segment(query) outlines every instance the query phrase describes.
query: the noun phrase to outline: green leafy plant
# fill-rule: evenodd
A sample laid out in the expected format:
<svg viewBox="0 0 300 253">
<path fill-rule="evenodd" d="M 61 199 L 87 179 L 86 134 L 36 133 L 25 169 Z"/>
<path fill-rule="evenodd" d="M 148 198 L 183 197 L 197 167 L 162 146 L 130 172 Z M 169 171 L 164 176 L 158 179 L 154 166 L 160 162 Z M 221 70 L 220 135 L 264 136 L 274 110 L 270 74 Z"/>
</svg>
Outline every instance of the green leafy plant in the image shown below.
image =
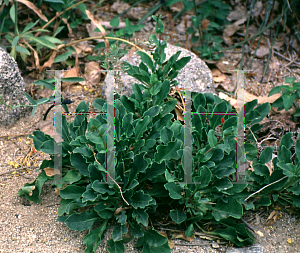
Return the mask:
<svg viewBox="0 0 300 253">
<path fill-rule="evenodd" d="M 265 148 L 258 158 L 253 159 L 253 172 L 248 172 L 248 181 L 253 183 L 249 185 L 254 193 L 247 197 L 246 201 L 251 197 L 255 196 L 255 200 L 245 206 L 248 208 L 254 208 L 254 204 L 258 208 L 261 206 L 270 206 L 272 202 L 277 201 L 284 206 L 288 205 L 292 205 L 295 207 L 300 208 L 300 164 L 299 160 L 300 154 L 300 136 L 298 133 L 296 144 L 292 137 L 293 133 L 289 132 L 284 135 L 281 140 L 277 152 L 277 156 L 273 158 L 272 157 L 274 151 L 274 147 L 269 147 Z M 265 164 L 272 160 L 274 168 L 271 174 L 269 169 Z M 294 150 L 294 154 L 292 156 L 292 150 Z"/>
<path fill-rule="evenodd" d="M 217 59 L 225 55 L 221 52 L 222 50 L 222 45 L 223 39 L 217 35 L 226 23 L 226 18 L 229 13 L 230 6 L 221 0 L 201 1 L 201 3 L 197 3 L 193 0 L 189 1 L 187 0 L 182 1 L 184 6 L 180 12 L 172 18 L 174 22 L 182 13 L 189 11 L 193 9 L 194 11 L 194 16 L 192 16 L 192 26 L 187 29 L 186 34 L 192 34 L 192 41 L 195 45 L 195 49 L 200 52 L 202 58 Z M 161 1 L 149 9 L 147 13 L 138 21 L 138 25 L 142 24 L 147 18 L 156 12 L 161 8 L 165 7 L 169 7 L 180 1 L 178 0 L 168 0 L 164 1 Z M 118 16 L 122 15 L 128 11 L 133 5 L 132 6 Z M 142 1 L 137 1 L 134 5 L 136 4 Z M 198 35 L 195 34 L 198 32 Z"/>
<path fill-rule="evenodd" d="M 10 53 L 15 60 L 18 52 L 25 63 L 27 56 L 31 54 L 31 50 L 36 60 L 43 47 L 53 49 L 57 48 L 55 44 L 62 44 L 62 41 L 55 37 L 64 29 L 64 26 L 58 26 L 63 18 L 68 19 L 69 15 L 75 15 L 70 9 L 77 7 L 82 13 L 81 17 L 86 19 L 84 0 L 76 4 L 72 1 L 68 0 L 64 1 L 50 0 L 44 2 L 50 5 L 55 10 L 60 12 L 57 17 L 55 13 L 54 16 L 49 22 L 46 16 L 32 3 L 14 0 L 10 6 L 9 1 L 4 1 L 5 5 L 3 11 L 0 15 L 1 20 L 0 32 L 5 34 L 5 38 L 10 44 L 11 49 Z M 40 19 L 35 22 L 31 22 L 25 26 L 21 33 L 18 23 L 18 2 L 24 3 L 38 15 Z M 41 32 L 46 33 L 50 33 L 50 30 L 44 29 L 49 25 L 60 15 L 62 15 L 60 22 L 58 22 L 52 36 L 46 35 L 38 36 Z M 70 25 L 71 29 L 81 23 L 81 19 L 74 18 Z M 45 24 L 42 28 L 32 30 L 38 23 Z M 10 30 L 13 25 L 13 32 Z M 43 2 L 39 1 L 39 5 Z"/>
<path fill-rule="evenodd" d="M 54 10 L 54 14 L 58 12 L 60 17 L 58 25 L 56 24 L 57 28 L 54 32 L 56 35 L 62 31 L 64 30 L 67 31 L 67 25 L 61 22 L 63 18 L 64 19 L 69 23 L 71 29 L 77 28 L 78 26 L 82 24 L 82 21 L 88 19 L 86 13 L 85 14 L 86 7 L 84 3 L 87 0 L 83 1 L 79 1 L 76 4 L 74 0 L 48 0 L 46 1 L 40 1 L 40 2 Z M 54 22 L 51 24 L 54 25 Z"/>
<path fill-rule="evenodd" d="M 153 225 L 158 216 L 163 217 L 165 221 L 184 225 L 186 236 L 192 236 L 195 225 L 203 232 L 223 238 L 239 246 L 253 244 L 255 238 L 238 220 L 243 216 L 243 208 L 250 209 L 256 206 L 246 203 L 254 190 L 257 195 L 267 187 L 275 191 L 274 201 L 282 197 L 287 201 L 294 201 L 291 193 L 288 198 L 277 184 L 285 183 L 284 189 L 299 196 L 299 185 L 298 158 L 293 162 L 289 160 L 291 144 L 290 135 L 283 138 L 277 160 L 273 160 L 276 165 L 277 172 L 269 177 L 262 165 L 270 159 L 270 152 L 268 148 L 257 158 L 257 150 L 253 142 L 255 135 L 262 127 L 259 123 L 271 111 L 268 103 L 257 106 L 257 99 L 245 104 L 245 123 L 246 129 L 251 129 L 246 136 L 245 146 L 246 158 L 255 164 L 253 173 L 245 173 L 250 181 L 256 180 L 258 175 L 262 177 L 250 187 L 246 181 L 242 184 L 235 184 L 236 174 L 237 136 L 237 120 L 239 116 L 229 103 L 210 93 L 192 95 L 193 114 L 191 133 L 193 137 L 191 147 L 185 147 L 185 128 L 180 121 L 174 120 L 173 112 L 178 100 L 168 96 L 173 79 L 178 71 L 187 63 L 187 59 L 177 60 L 180 53 L 175 54 L 165 65 L 165 41 L 161 42 L 153 35 L 152 40 L 157 43 L 157 48 L 152 54 L 153 59 L 144 52 L 139 53 L 143 60 L 139 67 L 129 66 L 129 73 L 143 84 L 133 84 L 133 94 L 129 97 L 115 94 L 114 109 L 114 126 L 108 124 L 111 120 L 108 115 L 113 106 L 102 99 L 96 99 L 93 103 L 94 108 L 102 112 L 95 118 L 88 120 L 85 114 L 79 113 L 89 111 L 89 105 L 82 101 L 78 106 L 75 120 L 68 124 L 65 116 L 62 117 L 62 183 L 54 181 L 52 185 L 60 189 L 61 205 L 58 212 L 58 221 L 64 222 L 70 229 L 80 231 L 89 230 L 83 242 L 86 246 L 86 252 L 95 252 L 108 226 L 113 226 L 112 239 L 108 241 L 108 252 L 124 252 L 124 243 L 134 238 L 138 239 L 136 247 L 143 247 L 143 252 L 171 252 L 167 238 L 161 235 Z M 35 203 L 41 202 L 40 196 L 43 183 L 54 180 L 54 152 L 55 140 L 41 131 L 34 131 L 31 137 L 36 149 L 50 155 L 50 160 L 44 160 L 40 167 L 41 172 L 34 182 L 25 184 L 19 191 L 20 195 Z M 192 183 L 185 183 L 184 155 L 189 156 L 193 166 L 190 172 Z M 114 128 L 114 137 L 115 155 L 111 162 L 108 149 L 113 138 L 107 133 Z M 264 198 L 255 205 L 261 206 L 267 202 Z M 112 163 L 115 169 L 113 175 L 109 168 Z M 297 155 L 300 143 L 296 142 Z M 161 22 L 157 29 L 162 30 Z M 213 224 L 207 227 L 206 223 Z"/>
<path fill-rule="evenodd" d="M 299 101 L 300 95 L 300 82 L 295 82 L 297 78 L 291 77 L 286 77 L 285 82 L 290 85 L 282 85 L 274 87 L 271 91 L 270 90 L 269 96 L 282 92 L 282 96 L 275 101 L 272 105 L 274 107 L 278 107 L 279 111 L 284 109 L 287 111 L 293 107 L 294 112 L 292 113 L 293 117 L 297 117 L 300 116 L 300 110 L 298 105 L 297 104 L 298 99 Z"/>
<path fill-rule="evenodd" d="M 224 40 L 215 34 L 226 24 L 226 18 L 229 13 L 229 5 L 224 3 L 220 0 L 215 0 L 213 1 L 205 1 L 197 6 L 196 5 L 195 1 L 183 1 L 186 10 L 194 9 L 195 15 L 191 18 L 193 26 L 188 28 L 186 32 L 188 34 L 192 34 L 192 43 L 196 44 L 195 49 L 201 52 L 201 57 L 205 58 L 214 59 L 218 59 L 223 56 L 221 44 Z M 196 37 L 196 32 L 199 34 Z M 200 43 L 199 47 L 196 45 Z"/>
<path fill-rule="evenodd" d="M 109 52 L 102 57 L 98 56 L 88 56 L 88 60 L 102 60 L 103 62 L 102 67 L 108 70 L 114 68 L 122 68 L 123 64 L 119 63 L 119 58 L 124 55 L 125 55 L 128 50 L 124 49 L 120 49 L 120 45 L 113 44 L 117 41 L 121 43 L 126 43 L 136 47 L 140 50 L 143 50 L 137 46 L 129 41 L 118 37 L 115 34 L 111 33 L 109 35 L 104 37 L 110 40 L 110 45 Z M 59 50 L 63 52 L 63 48 L 66 48 L 66 51 L 59 55 L 55 58 L 54 63 L 58 63 L 67 60 L 72 54 L 76 50 L 71 46 L 84 40 L 90 40 L 90 38 L 84 38 L 86 39 L 76 41 L 65 45 L 63 44 L 59 46 Z M 120 36 L 131 37 L 133 33 L 143 27 L 142 25 L 131 25 L 128 19 L 126 21 L 126 28 L 120 30 L 116 33 Z M 37 106 L 49 102 L 53 102 L 55 99 L 54 95 L 47 98 L 43 98 L 35 101 L 29 94 L 25 93 L 25 95 L 34 108 L 33 107 L 32 116 L 33 116 L 37 109 Z M 53 79 L 40 80 L 33 82 L 36 85 L 43 86 L 50 89 L 54 91 L 55 87 L 53 84 L 55 81 L 54 77 Z M 79 82 L 84 80 L 83 78 L 75 77 L 69 78 L 62 78 L 61 80 L 65 82 Z M 96 45 L 95 50 L 101 50 L 105 47 L 105 43 L 101 42 Z M 112 26 L 118 26 L 119 20 L 114 19 L 110 22 Z M 67 105 L 63 104 L 64 109 L 67 110 Z M 23 104 L 19 106 L 24 106 Z"/>
<path fill-rule="evenodd" d="M 57 48 L 55 44 L 60 44 L 63 42 L 62 41 L 54 37 L 49 36 L 45 35 L 44 36 L 36 37 L 32 34 L 39 32 L 49 32 L 49 31 L 45 29 L 41 29 L 31 30 L 39 21 L 38 19 L 35 23 L 30 22 L 23 30 L 22 32 L 15 34 L 8 32 L 5 36 L 6 40 L 10 42 L 11 46 L 11 51 L 10 53 L 13 58 L 16 58 L 17 52 L 19 52 L 23 61 L 26 61 L 26 57 L 31 54 L 27 48 L 30 48 L 36 55 L 43 46 L 44 46 L 51 49 Z M 37 51 L 33 49 L 33 47 L 32 46 L 36 47 Z"/>
</svg>

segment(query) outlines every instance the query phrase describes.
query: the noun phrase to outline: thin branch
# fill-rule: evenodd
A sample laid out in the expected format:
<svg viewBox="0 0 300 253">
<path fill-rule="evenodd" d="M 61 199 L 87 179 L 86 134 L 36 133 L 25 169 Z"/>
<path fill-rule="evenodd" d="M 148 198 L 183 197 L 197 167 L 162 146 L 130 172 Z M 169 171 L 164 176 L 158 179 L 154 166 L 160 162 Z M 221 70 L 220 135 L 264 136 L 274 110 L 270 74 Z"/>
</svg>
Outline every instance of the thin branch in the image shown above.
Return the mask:
<svg viewBox="0 0 300 253">
<path fill-rule="evenodd" d="M 265 189 L 266 188 L 278 182 L 279 182 L 284 179 L 288 177 L 286 176 L 284 176 L 284 177 L 280 179 L 265 186 L 259 190 L 248 196 L 244 201 L 246 202 L 249 198 Z"/>
<path fill-rule="evenodd" d="M 128 206 L 129 204 L 126 200 L 123 195 L 122 190 L 120 186 L 118 184 L 111 176 L 108 172 L 107 170 L 106 172 L 112 181 L 116 184 L 120 191 L 121 196 L 124 201 Z M 94 155 L 94 157 L 96 161 L 99 165 L 101 165 L 99 161 L 97 160 L 96 155 L 96 154 L 93 150 L 92 146 L 88 144 L 87 144 L 88 146 L 92 151 Z"/>
</svg>

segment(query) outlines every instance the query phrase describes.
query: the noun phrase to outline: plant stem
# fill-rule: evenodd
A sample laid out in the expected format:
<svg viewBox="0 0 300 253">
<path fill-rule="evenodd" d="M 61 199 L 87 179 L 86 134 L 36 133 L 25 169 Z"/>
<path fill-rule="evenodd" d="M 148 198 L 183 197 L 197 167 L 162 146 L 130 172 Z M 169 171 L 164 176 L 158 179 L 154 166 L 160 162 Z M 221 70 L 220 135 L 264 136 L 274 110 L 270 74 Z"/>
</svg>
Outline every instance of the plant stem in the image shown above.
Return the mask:
<svg viewBox="0 0 300 253">
<path fill-rule="evenodd" d="M 19 35 L 18 28 L 18 19 L 17 12 L 18 4 L 16 0 L 14 0 L 13 3 L 13 4 L 15 7 L 15 13 L 14 13 L 15 15 L 14 20 L 15 18 L 14 28 L 15 36 L 18 36 Z"/>
<path fill-rule="evenodd" d="M 50 24 L 59 16 L 63 14 L 67 11 L 77 6 L 77 5 L 81 5 L 79 4 L 89 1 L 87 0 L 83 0 L 71 6 L 63 11 L 56 15 L 47 23 L 41 28 L 44 29 Z M 41 33 L 39 32 L 37 33 L 36 33 L 35 37 L 36 37 Z M 102 3 L 104 0 L 99 1 Z"/>
<path fill-rule="evenodd" d="M 81 42 L 90 40 L 103 39 L 108 39 L 121 41 L 125 43 L 129 44 L 135 47 L 140 51 L 144 52 L 145 53 L 153 60 L 153 59 L 152 55 L 149 54 L 144 50 L 138 46 L 131 42 L 120 38 L 112 37 L 101 36 L 97 36 L 95 37 L 91 37 L 85 38 L 75 41 L 71 42 L 67 44 L 62 44 L 57 47 L 58 50 Z"/>
<path fill-rule="evenodd" d="M 279 182 L 284 179 L 288 177 L 286 176 L 284 176 L 284 177 L 280 179 L 265 186 L 259 190 L 251 194 L 244 200 L 245 202 L 254 195 L 260 192 L 264 189 L 278 182 Z"/>
</svg>

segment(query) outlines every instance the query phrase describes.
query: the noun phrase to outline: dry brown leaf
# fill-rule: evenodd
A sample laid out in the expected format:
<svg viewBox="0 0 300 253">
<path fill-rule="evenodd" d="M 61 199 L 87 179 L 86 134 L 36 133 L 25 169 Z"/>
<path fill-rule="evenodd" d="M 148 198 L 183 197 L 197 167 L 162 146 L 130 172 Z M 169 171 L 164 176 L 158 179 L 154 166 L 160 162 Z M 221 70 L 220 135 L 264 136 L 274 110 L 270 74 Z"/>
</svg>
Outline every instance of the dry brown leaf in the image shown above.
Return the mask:
<svg viewBox="0 0 300 253">
<path fill-rule="evenodd" d="M 76 51 L 75 62 L 75 67 L 77 74 L 78 76 L 80 72 L 79 63 L 79 59 L 78 54 Z"/>
<path fill-rule="evenodd" d="M 39 69 L 39 73 L 40 73 L 42 72 L 44 68 L 49 67 L 50 69 L 55 59 L 56 55 L 58 51 L 54 50 L 53 50 L 52 54 L 48 60 L 49 61 L 47 61 L 42 65 L 44 66 L 40 66 Z"/>
<path fill-rule="evenodd" d="M 59 26 L 60 22 L 60 19 L 58 19 L 59 15 L 59 12 L 56 12 L 56 19 L 53 29 L 53 31 L 56 31 Z"/>
<path fill-rule="evenodd" d="M 24 40 L 24 42 L 33 52 L 35 61 L 35 65 L 36 69 L 39 69 L 40 68 L 39 59 L 37 52 L 32 48 L 26 40 Z"/>
<path fill-rule="evenodd" d="M 48 177 L 52 177 L 52 176 L 61 174 L 59 170 L 58 169 L 54 169 L 49 167 L 45 167 L 47 168 L 44 168 L 44 170 L 46 174 Z"/>
<path fill-rule="evenodd" d="M 205 233 L 201 232 L 196 232 L 195 230 L 194 234 L 202 239 L 209 240 L 213 240 L 221 238 L 215 235 L 209 235 Z"/>
<path fill-rule="evenodd" d="M 260 237 L 264 237 L 264 234 L 260 231 L 256 231 L 254 232 L 260 236 Z"/>
<path fill-rule="evenodd" d="M 176 107 L 175 106 L 175 111 L 177 116 L 177 120 L 184 121 L 184 118 L 182 114 L 181 110 L 180 110 Z"/>
<path fill-rule="evenodd" d="M 227 78 L 225 74 L 222 74 L 222 75 L 214 77 L 213 78 L 214 82 L 216 83 L 220 83 L 224 82 Z"/>
<path fill-rule="evenodd" d="M 281 66 L 280 67 L 280 62 L 275 58 L 273 56 L 273 58 L 270 63 L 269 65 L 270 69 L 275 70 L 280 70 Z M 286 66 L 288 65 L 284 66 L 284 69 Z"/>
<path fill-rule="evenodd" d="M 203 18 L 201 27 L 202 31 L 203 31 L 207 29 L 209 25 L 210 21 L 208 19 L 204 19 Z"/>
<path fill-rule="evenodd" d="M 85 64 L 85 79 L 90 82 L 90 83 L 94 85 L 98 85 L 100 81 L 101 77 L 101 74 L 100 67 L 99 63 L 95 62 L 96 61 L 92 61 Z"/>
<path fill-rule="evenodd" d="M 237 100 L 233 98 L 230 97 L 224 93 L 220 92 L 219 95 L 220 98 L 225 100 L 229 102 L 232 106 L 236 106 L 237 104 Z"/>
<path fill-rule="evenodd" d="M 217 68 L 214 68 L 211 70 L 213 78 L 215 76 L 219 76 L 223 73 Z"/>
<path fill-rule="evenodd" d="M 81 54 L 86 47 L 86 45 L 82 43 L 79 43 L 71 46 L 75 49 L 76 53 L 72 53 L 72 54 L 76 54 L 77 52 L 77 54 Z"/>
<path fill-rule="evenodd" d="M 93 50 L 93 48 L 89 46 L 84 49 L 84 53 L 87 53 L 88 54 L 92 52 Z"/>
<path fill-rule="evenodd" d="M 235 66 L 226 61 L 220 61 L 216 63 L 216 67 L 223 73 L 233 74 L 232 73 L 234 72 L 232 72 L 235 68 Z"/>
<path fill-rule="evenodd" d="M 18 2 L 22 3 L 28 7 L 29 8 L 33 10 L 43 21 L 48 22 L 48 19 L 42 14 L 41 10 L 36 7 L 32 2 L 25 0 L 15 0 Z M 8 1 L 12 2 L 14 1 L 10 0 Z"/>
<path fill-rule="evenodd" d="M 135 51 L 136 53 L 136 48 L 135 47 L 131 47 L 131 48 L 128 54 L 128 60 L 129 62 L 131 57 L 134 53 Z"/>
<path fill-rule="evenodd" d="M 244 99 L 245 103 L 249 102 L 255 99 L 259 100 L 258 101 L 258 104 L 262 104 L 268 102 L 268 103 L 272 103 L 276 100 L 282 95 L 280 94 L 275 94 L 269 97 L 265 96 L 257 96 L 250 93 L 246 91 L 244 91 Z M 220 91 L 219 96 L 220 98 L 225 100 L 229 102 L 232 106 L 236 106 L 237 104 L 237 100 L 233 98 L 232 98 L 225 94 L 221 92 Z"/>
<path fill-rule="evenodd" d="M 158 231 L 162 236 L 167 237 L 167 233 L 164 231 Z"/>
<path fill-rule="evenodd" d="M 224 36 L 229 37 L 230 37 L 236 33 L 240 28 L 240 26 L 234 23 L 232 24 L 226 25 L 224 31 Z"/>
<path fill-rule="evenodd" d="M 258 58 L 262 58 L 270 53 L 270 48 L 266 46 L 260 46 L 256 53 L 256 55 Z"/>
<path fill-rule="evenodd" d="M 280 94 L 275 94 L 269 97 L 267 96 L 256 96 L 246 91 L 245 92 L 245 101 L 248 102 L 253 100 L 254 99 L 258 99 L 258 104 L 262 104 L 268 102 L 268 103 L 272 103 L 276 100 L 282 95 Z"/>
<path fill-rule="evenodd" d="M 271 226 L 276 223 L 277 219 L 277 215 L 275 216 L 271 219 L 266 222 L 265 225 L 267 226 Z"/>
<path fill-rule="evenodd" d="M 185 232 L 181 232 L 179 233 L 173 232 L 172 237 L 172 239 L 181 239 L 185 240 L 189 242 L 192 242 L 193 241 L 195 237 L 194 236 L 188 237 L 185 235 Z"/>
<path fill-rule="evenodd" d="M 238 20 L 243 18 L 247 18 L 248 17 L 247 10 L 244 6 L 240 5 L 235 5 L 235 7 L 233 11 L 230 11 L 230 13 L 227 17 L 228 20 L 231 21 Z"/>
<path fill-rule="evenodd" d="M 276 217 L 277 211 L 278 210 L 273 210 L 268 217 L 266 221 L 267 221 L 271 220 L 275 215 Z"/>
<path fill-rule="evenodd" d="M 263 6 L 262 1 L 257 1 L 255 4 L 253 9 L 251 13 L 252 18 L 257 17 L 260 15 L 261 15 L 263 8 Z"/>
<path fill-rule="evenodd" d="M 185 235 L 185 234 L 181 232 L 182 233 L 177 233 L 173 232 L 171 236 L 172 239 L 184 239 Z"/>
<path fill-rule="evenodd" d="M 168 242 L 170 249 L 173 249 L 175 245 L 173 241 L 174 240 L 172 240 L 168 238 Z"/>
<path fill-rule="evenodd" d="M 214 82 L 218 83 L 219 82 L 224 82 L 227 78 L 225 74 L 221 73 L 221 71 L 219 69 L 215 68 L 213 69 L 212 70 L 212 74 Z"/>
<path fill-rule="evenodd" d="M 195 237 L 193 236 L 191 236 L 187 237 L 184 232 L 184 240 L 189 241 L 187 242 L 192 242 L 193 241 Z"/>
<path fill-rule="evenodd" d="M 177 3 L 173 4 L 169 7 L 173 12 L 177 12 L 181 11 L 184 7 L 183 2 L 182 1 L 178 1 L 180 2 L 175 2 Z"/>
<path fill-rule="evenodd" d="M 60 189 L 59 188 L 55 188 L 54 190 L 56 195 L 58 195 L 59 197 L 60 193 Z"/>
<path fill-rule="evenodd" d="M 102 26 L 105 26 L 106 29 L 118 29 L 125 28 L 126 26 L 125 22 L 119 22 L 119 25 L 116 27 L 112 27 L 110 24 L 110 22 L 104 21 L 98 23 Z"/>
<path fill-rule="evenodd" d="M 130 7 L 131 6 L 127 3 L 123 3 L 123 0 L 121 3 L 119 0 L 117 1 L 116 1 L 111 5 L 110 10 L 113 11 L 118 12 L 116 13 L 120 14 L 124 11 Z"/>
<path fill-rule="evenodd" d="M 62 20 L 67 26 L 69 32 L 68 36 L 71 37 L 75 37 L 69 23 L 68 23 L 67 19 L 63 18 L 62 19 Z"/>
<path fill-rule="evenodd" d="M 72 77 L 80 77 L 79 73 L 77 71 L 76 67 L 74 67 L 69 70 L 64 72 L 62 76 L 63 78 Z M 76 83 L 74 82 L 63 82 L 63 86 L 68 86 Z"/>
<path fill-rule="evenodd" d="M 91 11 L 86 10 L 86 13 L 88 17 L 93 23 L 100 31 L 101 32 L 103 37 L 105 37 L 106 33 L 104 28 L 102 26 L 95 18 L 90 12 Z M 109 47 L 109 43 L 107 39 L 104 38 L 105 46 L 105 51 L 108 52 Z"/>
</svg>

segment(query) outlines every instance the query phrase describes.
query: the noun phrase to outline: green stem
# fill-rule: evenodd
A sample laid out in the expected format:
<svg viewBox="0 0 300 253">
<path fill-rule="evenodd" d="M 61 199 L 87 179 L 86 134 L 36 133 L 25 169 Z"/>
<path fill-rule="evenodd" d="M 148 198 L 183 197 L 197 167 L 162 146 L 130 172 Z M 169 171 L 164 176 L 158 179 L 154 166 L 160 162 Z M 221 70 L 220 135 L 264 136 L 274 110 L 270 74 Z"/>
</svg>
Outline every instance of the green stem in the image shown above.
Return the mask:
<svg viewBox="0 0 300 253">
<path fill-rule="evenodd" d="M 54 16 L 51 20 L 42 27 L 42 29 L 44 29 L 56 19 L 56 18 L 64 13 L 69 10 L 77 6 L 77 5 L 81 5 L 79 4 L 89 1 L 87 0 L 83 0 L 69 7 L 63 11 L 59 13 L 60 14 Z M 36 37 L 41 33 L 39 32 L 37 33 L 36 33 L 35 37 Z M 101 4 L 103 1 L 105 0 L 101 0 Z"/>
<path fill-rule="evenodd" d="M 66 44 L 62 44 L 57 47 L 58 50 L 66 47 L 71 46 L 78 43 L 85 41 L 100 39 L 108 39 L 121 41 L 128 44 L 133 46 L 137 48 L 138 50 L 143 52 L 146 53 L 153 61 L 153 59 L 152 55 L 149 54 L 144 50 L 138 46 L 131 42 L 120 38 L 112 37 L 101 36 L 98 36 L 94 37 L 90 37 L 86 38 L 71 42 L 71 43 Z"/>
<path fill-rule="evenodd" d="M 15 14 L 14 12 L 15 16 L 15 20 L 14 27 L 15 36 L 18 36 L 19 35 L 18 28 L 18 19 L 17 12 L 18 4 L 16 0 L 14 0 L 13 3 L 13 4 L 15 7 Z"/>
</svg>

